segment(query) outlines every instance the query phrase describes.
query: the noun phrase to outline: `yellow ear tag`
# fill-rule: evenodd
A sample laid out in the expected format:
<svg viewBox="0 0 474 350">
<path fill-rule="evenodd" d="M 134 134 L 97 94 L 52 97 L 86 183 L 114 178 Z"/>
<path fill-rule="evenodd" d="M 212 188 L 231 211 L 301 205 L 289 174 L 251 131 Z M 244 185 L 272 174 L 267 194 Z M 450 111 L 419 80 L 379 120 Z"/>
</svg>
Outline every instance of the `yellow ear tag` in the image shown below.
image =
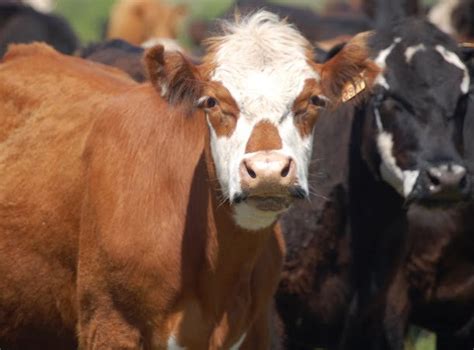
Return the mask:
<svg viewBox="0 0 474 350">
<path fill-rule="evenodd" d="M 349 82 L 344 86 L 341 99 L 344 103 L 352 99 L 356 96 L 366 88 L 366 84 L 364 79 L 360 76 L 359 76 L 351 82 Z"/>
<path fill-rule="evenodd" d="M 474 43 L 468 42 L 463 42 L 459 44 L 460 47 L 465 48 L 474 48 Z"/>
</svg>

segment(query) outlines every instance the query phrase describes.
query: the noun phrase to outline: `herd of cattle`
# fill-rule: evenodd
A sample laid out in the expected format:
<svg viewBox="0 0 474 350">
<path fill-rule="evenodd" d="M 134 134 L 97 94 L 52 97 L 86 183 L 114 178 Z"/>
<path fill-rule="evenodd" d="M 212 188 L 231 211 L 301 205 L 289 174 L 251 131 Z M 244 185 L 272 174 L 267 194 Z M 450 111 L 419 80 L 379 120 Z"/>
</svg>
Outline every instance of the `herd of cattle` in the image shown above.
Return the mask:
<svg viewBox="0 0 474 350">
<path fill-rule="evenodd" d="M 271 349 L 312 350 L 316 348 L 402 350 L 410 323 L 433 331 L 438 350 L 474 349 L 474 95 L 474 47 L 466 42 L 474 38 L 473 1 L 457 0 L 440 4 L 443 14 L 450 5 L 453 15 L 438 28 L 422 18 L 418 1 L 353 1 L 353 7 L 328 7 L 326 16 L 277 5 L 221 22 L 220 34 L 208 37 L 208 29 L 194 33 L 205 54 L 154 43 L 153 36 L 174 37 L 176 20 L 186 12 L 180 7 L 156 12 L 152 7 L 131 8 L 129 0 L 123 0 L 110 20 L 109 31 L 124 32 L 118 23 L 131 16 L 132 35 L 82 48 L 66 21 L 51 14 L 44 14 L 13 0 L 0 2 L 0 171 L 0 349 Z M 159 22 L 164 12 L 167 18 L 146 35 L 144 21 Z M 242 14 L 263 1 L 239 1 Z M 296 27 L 272 12 L 286 13 Z M 440 10 L 432 9 L 430 19 L 440 18 Z M 34 41 L 48 42 L 13 45 L 9 43 Z M 201 23 L 193 28 L 213 26 Z"/>
</svg>

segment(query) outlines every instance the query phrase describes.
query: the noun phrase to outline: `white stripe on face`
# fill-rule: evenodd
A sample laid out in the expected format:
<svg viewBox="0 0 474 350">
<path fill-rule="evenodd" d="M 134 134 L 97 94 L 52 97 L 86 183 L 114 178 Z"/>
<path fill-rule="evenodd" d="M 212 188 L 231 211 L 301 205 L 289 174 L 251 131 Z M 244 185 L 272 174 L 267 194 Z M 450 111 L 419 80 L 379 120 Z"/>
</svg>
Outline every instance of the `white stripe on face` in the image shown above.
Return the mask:
<svg viewBox="0 0 474 350">
<path fill-rule="evenodd" d="M 185 347 L 183 347 L 178 344 L 176 339 L 174 335 L 171 335 L 168 340 L 167 349 L 168 350 L 185 350 Z"/>
<path fill-rule="evenodd" d="M 246 335 L 246 333 L 244 333 L 241 337 L 235 344 L 230 347 L 230 350 L 239 350 L 240 347 L 245 339 Z"/>
<path fill-rule="evenodd" d="M 413 190 L 419 175 L 419 170 L 403 170 L 397 165 L 395 157 L 393 155 L 393 136 L 384 130 L 377 135 L 377 147 L 382 161 L 380 167 L 382 178 L 394 188 L 404 197 L 408 197 Z"/>
<path fill-rule="evenodd" d="M 411 46 L 406 48 L 405 53 L 406 62 L 409 64 L 416 53 L 423 51 L 427 50 L 426 49 L 425 45 L 422 43 L 417 45 Z"/>
<path fill-rule="evenodd" d="M 469 73 L 466 67 L 457 54 L 453 52 L 448 50 L 444 47 L 438 44 L 435 48 L 447 62 L 459 68 L 463 71 L 463 79 L 460 86 L 462 94 L 466 94 L 469 90 L 470 82 L 470 78 Z"/>
<path fill-rule="evenodd" d="M 398 43 L 401 42 L 401 37 L 397 37 L 390 46 L 385 49 L 380 51 L 378 55 L 374 60 L 376 64 L 380 67 L 381 71 L 377 77 L 376 78 L 374 82 L 375 85 L 380 85 L 386 89 L 387 91 L 390 88 L 386 79 L 384 75 L 384 71 L 386 67 L 386 62 L 387 58 L 391 53 Z"/>
</svg>

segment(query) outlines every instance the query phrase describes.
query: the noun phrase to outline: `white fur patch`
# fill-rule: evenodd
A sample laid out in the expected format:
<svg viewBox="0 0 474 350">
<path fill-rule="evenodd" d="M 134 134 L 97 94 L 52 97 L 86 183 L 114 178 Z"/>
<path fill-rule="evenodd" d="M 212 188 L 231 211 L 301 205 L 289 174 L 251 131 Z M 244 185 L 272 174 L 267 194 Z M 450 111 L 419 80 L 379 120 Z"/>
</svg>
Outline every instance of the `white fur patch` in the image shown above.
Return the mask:
<svg viewBox="0 0 474 350">
<path fill-rule="evenodd" d="M 467 172 L 466 171 L 466 168 L 462 166 L 458 165 L 452 165 L 452 170 L 454 174 L 458 174 Z"/>
<path fill-rule="evenodd" d="M 246 333 L 244 333 L 241 337 L 235 344 L 230 347 L 230 350 L 239 350 L 240 347 L 245 339 L 246 335 Z"/>
<path fill-rule="evenodd" d="M 185 350 L 185 347 L 183 347 L 178 344 L 176 339 L 175 336 L 171 335 L 169 339 L 168 338 L 167 350 Z"/>
<path fill-rule="evenodd" d="M 163 46 L 165 51 L 170 52 L 179 52 L 184 54 L 186 53 L 184 49 L 176 40 L 169 38 L 161 38 L 156 37 L 149 39 L 141 44 L 140 46 L 145 49 L 153 47 L 157 45 L 161 45 Z"/>
<path fill-rule="evenodd" d="M 53 11 L 56 5 L 55 2 L 57 1 L 49 0 L 23 0 L 23 3 L 32 7 L 36 10 L 40 12 L 47 13 L 49 13 Z"/>
<path fill-rule="evenodd" d="M 175 337 L 173 335 L 169 338 L 167 346 L 167 350 L 184 350 L 187 348 L 179 346 L 178 344 Z M 244 333 L 235 344 L 230 347 L 229 350 L 239 350 L 240 347 L 245 339 L 246 335 L 246 333 Z"/>
<path fill-rule="evenodd" d="M 459 4 L 460 0 L 444 0 L 442 1 L 438 1 L 435 6 L 433 6 L 428 15 L 428 20 L 434 24 L 438 26 L 438 28 L 451 35 L 455 34 L 455 30 L 451 18 L 452 13 L 455 7 Z"/>
<path fill-rule="evenodd" d="M 278 212 L 262 211 L 244 202 L 234 205 L 234 218 L 238 226 L 239 226 L 248 230 L 254 231 L 266 228 L 273 224 L 278 218 Z"/>
<path fill-rule="evenodd" d="M 262 11 L 243 19 L 240 23 L 227 25 L 225 35 L 216 51 L 215 58 L 216 67 L 211 76 L 211 80 L 219 81 L 227 88 L 239 107 L 240 113 L 235 130 L 230 137 L 218 137 L 208 122 L 211 133 L 211 150 L 222 191 L 225 198 L 231 198 L 241 191 L 239 169 L 240 163 L 244 157 L 246 145 L 255 125 L 263 120 L 268 121 L 275 125 L 281 136 L 284 153 L 292 157 L 296 163 L 299 186 L 308 189 L 307 170 L 311 153 L 312 135 L 306 140 L 302 140 L 295 126 L 291 109 L 294 101 L 301 92 L 307 79 L 320 79 L 319 75 L 308 63 L 307 51 L 310 46 L 306 39 L 291 25 L 279 19 L 277 15 Z M 263 221 L 271 223 L 273 219 L 264 219 L 254 224 L 245 224 L 244 227 L 261 227 Z M 248 222 L 250 216 L 245 209 L 245 214 L 238 214 L 237 217 L 243 217 L 240 222 Z"/>
<path fill-rule="evenodd" d="M 390 46 L 383 50 L 381 50 L 377 56 L 374 61 L 381 69 L 381 71 L 374 81 L 374 84 L 383 86 L 387 91 L 390 88 L 388 83 L 384 75 L 384 71 L 386 67 L 386 62 L 387 58 L 399 42 L 401 42 L 401 37 L 396 37 Z"/>
<path fill-rule="evenodd" d="M 378 134 L 377 139 L 377 147 L 382 160 L 380 167 L 381 174 L 384 180 L 397 190 L 402 196 L 407 197 L 412 192 L 420 172 L 417 170 L 403 170 L 396 164 L 396 160 L 393 154 L 393 138 L 391 134 L 385 131 Z"/>
<path fill-rule="evenodd" d="M 453 52 L 448 50 L 444 47 L 438 44 L 435 48 L 447 62 L 454 65 L 459 68 L 463 71 L 463 79 L 460 86 L 462 93 L 466 94 L 469 90 L 470 82 L 470 78 L 469 73 L 466 67 L 459 57 Z"/>
<path fill-rule="evenodd" d="M 411 61 L 414 55 L 419 52 L 421 51 L 425 51 L 426 49 L 425 45 L 422 43 L 417 45 L 416 45 L 406 48 L 405 53 L 406 62 L 409 63 L 411 63 Z"/>
</svg>

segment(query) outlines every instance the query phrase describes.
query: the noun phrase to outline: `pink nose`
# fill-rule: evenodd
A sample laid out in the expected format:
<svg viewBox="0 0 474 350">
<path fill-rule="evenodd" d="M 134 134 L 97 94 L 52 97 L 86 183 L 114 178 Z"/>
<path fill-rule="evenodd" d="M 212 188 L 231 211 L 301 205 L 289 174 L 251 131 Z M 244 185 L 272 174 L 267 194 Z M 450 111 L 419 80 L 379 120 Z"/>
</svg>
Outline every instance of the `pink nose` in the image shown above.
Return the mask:
<svg viewBox="0 0 474 350">
<path fill-rule="evenodd" d="M 247 191 L 252 195 L 284 195 L 288 194 L 288 188 L 296 184 L 296 164 L 292 158 L 275 151 L 261 151 L 243 160 L 240 165 L 241 186 L 243 190 Z"/>
</svg>

